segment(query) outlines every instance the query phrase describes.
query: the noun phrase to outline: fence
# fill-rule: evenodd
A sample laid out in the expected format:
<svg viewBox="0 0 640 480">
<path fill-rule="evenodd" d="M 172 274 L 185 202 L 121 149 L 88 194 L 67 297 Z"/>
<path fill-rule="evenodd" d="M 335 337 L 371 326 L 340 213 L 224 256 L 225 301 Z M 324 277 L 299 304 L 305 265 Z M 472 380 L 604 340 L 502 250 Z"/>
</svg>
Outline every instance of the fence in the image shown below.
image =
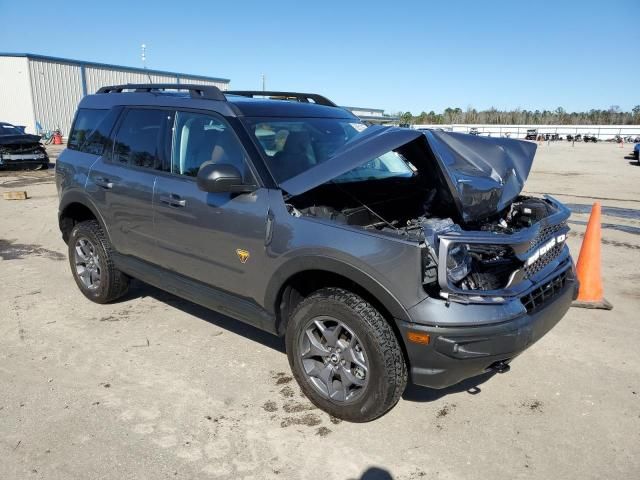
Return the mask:
<svg viewBox="0 0 640 480">
<path fill-rule="evenodd" d="M 524 138 L 529 130 L 536 129 L 538 134 L 556 134 L 566 138 L 567 135 L 586 135 L 595 136 L 600 140 L 605 140 L 613 138 L 617 135 L 624 137 L 630 136 L 635 137 L 640 137 L 640 125 L 501 125 L 479 124 L 455 124 L 437 125 L 413 125 L 412 128 L 416 129 L 441 128 L 448 131 L 468 133 L 473 129 L 477 129 L 478 134 L 486 136 L 503 137 L 508 135 L 512 138 Z"/>
</svg>

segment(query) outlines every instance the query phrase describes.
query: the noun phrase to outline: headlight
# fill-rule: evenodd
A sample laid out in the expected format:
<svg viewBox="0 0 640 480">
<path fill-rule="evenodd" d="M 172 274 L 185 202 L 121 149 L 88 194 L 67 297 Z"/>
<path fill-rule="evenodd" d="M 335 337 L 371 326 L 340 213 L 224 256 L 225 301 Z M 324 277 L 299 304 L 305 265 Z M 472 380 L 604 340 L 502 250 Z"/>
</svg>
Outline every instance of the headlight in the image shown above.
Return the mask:
<svg viewBox="0 0 640 480">
<path fill-rule="evenodd" d="M 469 274 L 471 266 L 471 257 L 469 254 L 468 246 L 465 244 L 456 244 L 448 250 L 446 266 L 447 264 L 447 275 L 449 280 L 453 283 L 457 283 L 465 278 Z"/>
</svg>

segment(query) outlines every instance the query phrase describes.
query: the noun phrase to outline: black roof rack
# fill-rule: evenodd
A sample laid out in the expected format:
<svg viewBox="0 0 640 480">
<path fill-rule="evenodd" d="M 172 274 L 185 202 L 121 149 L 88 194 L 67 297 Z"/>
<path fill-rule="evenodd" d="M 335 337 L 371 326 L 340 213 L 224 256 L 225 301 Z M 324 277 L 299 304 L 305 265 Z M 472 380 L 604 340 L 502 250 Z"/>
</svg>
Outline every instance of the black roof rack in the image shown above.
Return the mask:
<svg viewBox="0 0 640 480">
<path fill-rule="evenodd" d="M 136 92 L 151 92 L 157 90 L 188 90 L 192 98 L 198 98 L 223 101 L 226 101 L 226 97 L 218 87 L 212 86 L 192 84 L 160 84 L 129 84 L 101 87 L 97 92 L 98 94 L 109 93 L 121 93 L 126 90 L 130 90 Z"/>
<path fill-rule="evenodd" d="M 313 103 L 326 106 L 336 107 L 337 105 L 325 97 L 321 95 L 309 93 L 290 92 L 272 91 L 266 91 L 237 90 L 233 91 L 225 91 L 225 94 L 229 94 L 255 98 L 259 96 L 268 97 L 271 99 L 288 100 L 292 100 L 304 103 Z"/>
</svg>

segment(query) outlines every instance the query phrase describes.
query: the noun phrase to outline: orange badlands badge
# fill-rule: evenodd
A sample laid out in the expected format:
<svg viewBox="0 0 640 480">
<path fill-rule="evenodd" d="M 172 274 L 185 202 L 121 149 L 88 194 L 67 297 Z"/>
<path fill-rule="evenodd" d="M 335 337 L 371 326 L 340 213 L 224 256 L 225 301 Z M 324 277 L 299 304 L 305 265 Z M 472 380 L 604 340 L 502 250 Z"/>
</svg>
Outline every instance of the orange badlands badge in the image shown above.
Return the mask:
<svg viewBox="0 0 640 480">
<path fill-rule="evenodd" d="M 250 254 L 247 250 L 240 249 L 236 249 L 236 253 L 241 263 L 244 264 L 249 260 Z"/>
</svg>

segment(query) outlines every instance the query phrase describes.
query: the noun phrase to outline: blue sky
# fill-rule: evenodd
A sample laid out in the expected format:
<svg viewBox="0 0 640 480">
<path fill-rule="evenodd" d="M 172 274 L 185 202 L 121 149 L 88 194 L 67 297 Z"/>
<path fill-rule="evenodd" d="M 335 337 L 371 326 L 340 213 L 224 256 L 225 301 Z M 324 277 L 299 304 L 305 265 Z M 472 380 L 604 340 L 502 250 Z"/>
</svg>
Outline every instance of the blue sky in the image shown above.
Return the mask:
<svg viewBox="0 0 640 480">
<path fill-rule="evenodd" d="M 259 89 L 261 73 L 265 73 L 268 89 L 320 92 L 342 105 L 378 107 L 391 111 L 440 111 L 447 107 L 554 109 L 559 106 L 571 111 L 620 105 L 625 111 L 640 103 L 640 4 L 639 0 L 585 1 L 398 1 L 228 1 L 145 2 L 110 0 L 106 2 L 77 1 L 47 2 L 0 0 L 0 51 L 27 52 L 140 67 L 140 44 L 147 44 L 147 66 L 151 68 L 230 78 L 234 89 Z"/>
</svg>

